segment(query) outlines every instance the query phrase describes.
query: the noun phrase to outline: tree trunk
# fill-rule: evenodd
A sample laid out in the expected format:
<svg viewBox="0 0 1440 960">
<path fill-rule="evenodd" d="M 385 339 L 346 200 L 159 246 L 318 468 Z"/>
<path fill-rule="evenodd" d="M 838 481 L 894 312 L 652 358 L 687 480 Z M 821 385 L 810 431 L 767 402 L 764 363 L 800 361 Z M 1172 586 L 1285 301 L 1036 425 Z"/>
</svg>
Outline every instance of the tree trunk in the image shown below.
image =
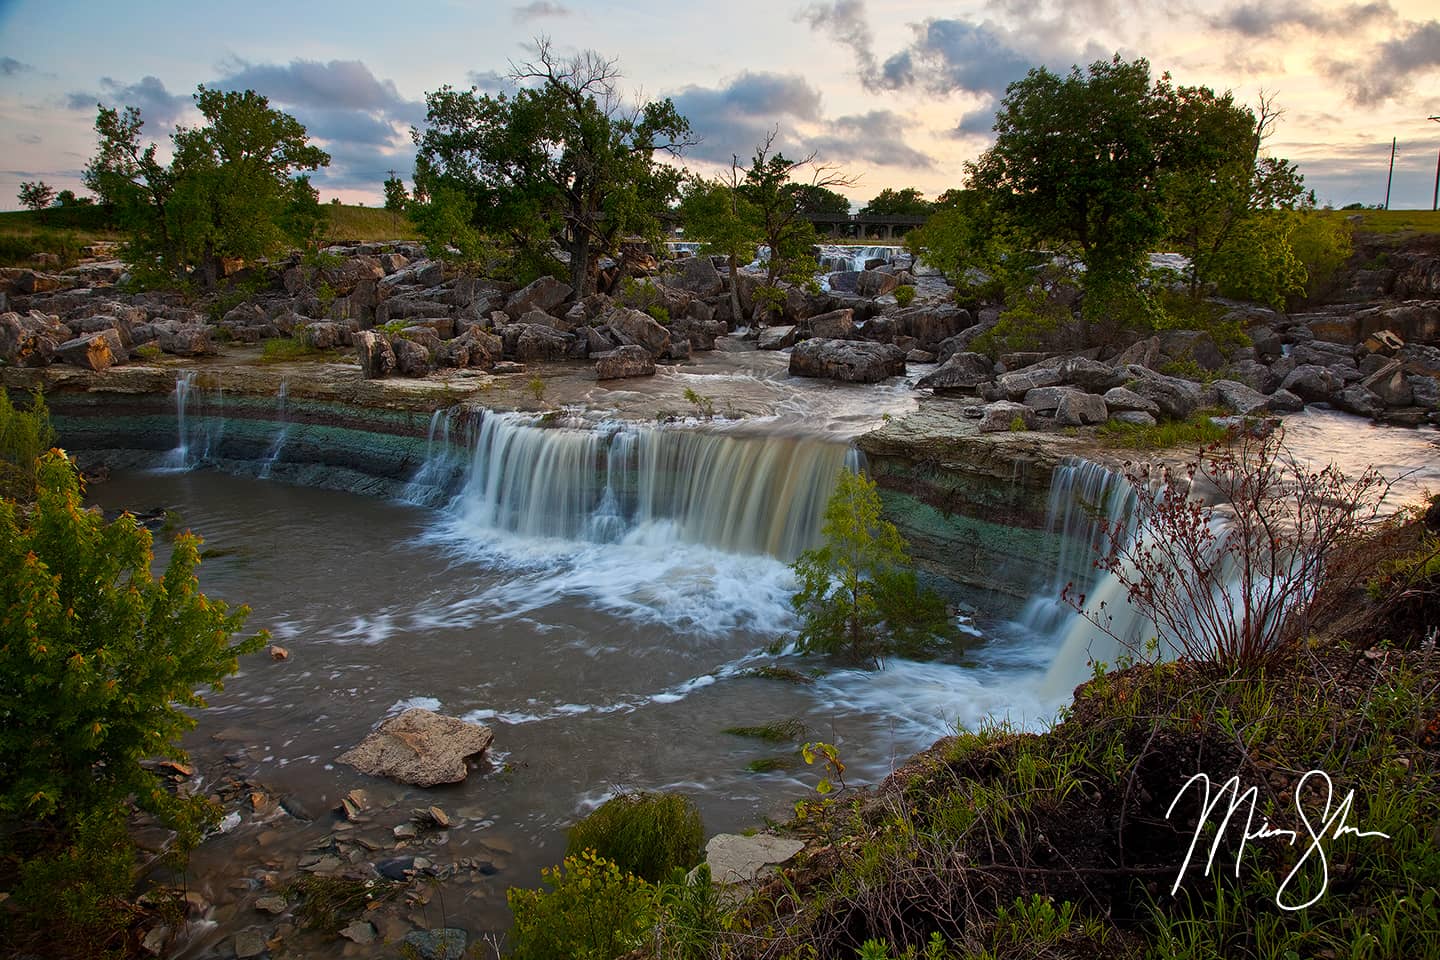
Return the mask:
<svg viewBox="0 0 1440 960">
<path fill-rule="evenodd" d="M 740 326 L 742 322 L 742 308 L 738 288 L 738 264 L 737 257 L 732 253 L 728 258 L 728 266 L 730 282 L 730 297 L 732 325 L 736 327 Z"/>
<path fill-rule="evenodd" d="M 571 259 L 571 285 L 574 290 L 574 296 L 576 300 L 582 299 L 590 294 L 589 282 L 590 238 L 588 231 L 577 228 L 573 234 L 569 251 Z"/>
</svg>

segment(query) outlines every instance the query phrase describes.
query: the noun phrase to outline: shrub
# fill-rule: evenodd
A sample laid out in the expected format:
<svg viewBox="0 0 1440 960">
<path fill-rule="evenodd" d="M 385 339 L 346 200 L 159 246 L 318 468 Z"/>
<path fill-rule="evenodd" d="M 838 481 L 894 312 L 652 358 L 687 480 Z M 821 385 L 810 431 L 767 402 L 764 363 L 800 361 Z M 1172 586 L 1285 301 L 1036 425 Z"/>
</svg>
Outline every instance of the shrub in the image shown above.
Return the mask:
<svg viewBox="0 0 1440 960">
<path fill-rule="evenodd" d="M 512 888 L 507 891 L 507 900 L 514 915 L 512 958 L 516 960 L 612 960 L 645 944 L 657 915 L 656 891 L 649 883 L 588 850 L 576 856 L 567 856 L 561 866 L 542 870 L 542 877 L 549 890 Z"/>
<path fill-rule="evenodd" d="M 702 860 L 703 825 L 698 809 L 693 802 L 680 794 L 633 792 L 613 797 L 570 829 L 566 857 L 576 857 L 588 850 L 613 863 L 620 869 L 651 882 L 659 882 L 677 868 L 690 869 Z"/>
<path fill-rule="evenodd" d="M 1053 300 L 1044 288 L 1036 286 L 1013 298 L 1011 304 L 1003 311 L 996 325 L 972 341 L 971 350 L 995 357 L 1002 353 L 1035 349 L 1046 343 L 1073 320 L 1071 312 L 1063 303 Z"/>
<path fill-rule="evenodd" d="M 916 294 L 916 290 L 914 286 L 906 284 L 897 287 L 893 292 L 898 305 L 903 308 L 909 306 L 915 298 Z"/>
<path fill-rule="evenodd" d="M 31 501 L 35 494 L 35 465 L 40 455 L 54 443 L 55 437 L 43 395 L 38 389 L 34 392 L 28 410 L 20 410 L 13 407 L 7 390 L 0 389 L 0 460 L 0 497 L 10 500 Z"/>
<path fill-rule="evenodd" d="M 919 655 L 956 636 L 941 599 L 931 591 L 920 591 L 899 531 L 881 516 L 881 504 L 875 484 L 860 474 L 843 471 L 825 511 L 821 547 L 802 553 L 792 567 L 800 586 L 791 603 L 803 620 L 795 642 L 800 652 L 844 653 L 857 662 L 877 664 L 885 654 Z"/>
<path fill-rule="evenodd" d="M 298 329 L 295 334 L 289 337 L 281 337 L 269 339 L 264 342 L 262 348 L 262 360 L 268 362 L 283 362 L 320 354 L 322 352 L 304 341 Z"/>
<path fill-rule="evenodd" d="M 1188 463 L 1183 473 L 1168 469 L 1158 489 L 1147 478 L 1131 477 L 1135 498 L 1134 533 L 1107 521 L 1107 550 L 1097 563 L 1126 589 L 1131 606 L 1147 621 L 1146 632 L 1186 657 L 1232 669 L 1262 668 L 1311 628 L 1312 602 L 1332 547 L 1358 538 L 1376 519 L 1389 484 L 1371 467 L 1352 480 L 1332 465 L 1320 470 L 1294 461 L 1284 448 L 1282 427 L 1258 435 L 1240 427 Z M 1112 612 L 1086 608 L 1084 596 L 1073 596 L 1066 587 L 1066 599 L 1111 638 L 1137 652 L 1145 638 L 1116 635 Z"/>
</svg>

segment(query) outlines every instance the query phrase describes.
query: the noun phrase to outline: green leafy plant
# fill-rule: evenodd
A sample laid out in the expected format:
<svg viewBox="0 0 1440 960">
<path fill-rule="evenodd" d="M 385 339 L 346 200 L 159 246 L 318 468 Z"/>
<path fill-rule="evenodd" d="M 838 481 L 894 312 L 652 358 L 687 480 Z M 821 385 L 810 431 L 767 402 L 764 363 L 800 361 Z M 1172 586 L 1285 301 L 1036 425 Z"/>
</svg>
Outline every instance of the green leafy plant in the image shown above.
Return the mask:
<svg viewBox="0 0 1440 960">
<path fill-rule="evenodd" d="M 908 306 L 912 303 L 916 296 L 916 288 L 912 285 L 904 284 L 897 287 L 893 292 L 898 305 L 903 308 Z"/>
<path fill-rule="evenodd" d="M 538 375 L 533 375 L 526 381 L 526 388 L 531 395 L 537 402 L 543 401 L 546 391 L 546 384 L 543 378 Z"/>
<path fill-rule="evenodd" d="M 685 400 L 696 408 L 697 415 L 706 420 L 712 420 L 715 414 L 713 398 L 699 393 L 692 388 L 686 387 L 683 394 Z"/>
<path fill-rule="evenodd" d="M 843 654 L 858 662 L 876 664 L 888 653 L 919 655 L 956 637 L 942 600 L 931 591 L 920 589 L 898 530 L 881 516 L 881 503 L 875 484 L 859 473 L 843 471 L 824 514 L 822 547 L 803 552 L 792 566 L 800 586 L 791 603 L 803 620 L 795 642 L 799 651 Z"/>
<path fill-rule="evenodd" d="M 645 944 L 657 915 L 656 889 L 638 876 L 622 871 L 616 864 L 588 850 L 574 856 L 567 856 L 562 865 L 542 870 L 543 883 L 550 889 L 510 888 L 506 897 L 515 919 L 510 956 L 518 960 L 612 960 Z"/>
<path fill-rule="evenodd" d="M 824 797 L 837 789 L 841 790 L 845 789 L 844 773 L 846 766 L 840 757 L 838 750 L 833 744 L 822 742 L 809 742 L 801 746 L 801 755 L 807 765 L 813 765 L 818 759 L 822 764 L 826 774 L 817 782 L 816 791 Z"/>
<path fill-rule="evenodd" d="M 614 796 L 570 829 L 566 855 L 574 857 L 590 850 L 626 871 L 653 883 L 664 879 L 676 868 L 689 869 L 702 860 L 703 826 L 699 812 L 693 801 L 679 794 L 635 792 Z"/>
<path fill-rule="evenodd" d="M 31 501 L 36 493 L 36 465 L 39 457 L 54 444 L 56 435 L 50 421 L 43 394 L 38 389 L 33 392 L 29 408 L 25 410 L 16 409 L 11 403 L 8 391 L 0 389 L 0 497 L 10 500 Z"/>
</svg>

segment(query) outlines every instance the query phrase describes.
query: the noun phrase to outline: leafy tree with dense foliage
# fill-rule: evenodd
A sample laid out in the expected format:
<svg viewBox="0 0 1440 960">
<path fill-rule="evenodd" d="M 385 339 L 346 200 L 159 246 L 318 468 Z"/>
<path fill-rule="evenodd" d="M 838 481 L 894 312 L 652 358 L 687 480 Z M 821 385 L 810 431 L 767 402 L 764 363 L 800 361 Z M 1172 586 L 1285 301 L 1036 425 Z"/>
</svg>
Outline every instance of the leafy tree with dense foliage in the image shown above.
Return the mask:
<svg viewBox="0 0 1440 960">
<path fill-rule="evenodd" d="M 967 169 L 972 186 L 990 193 L 993 203 L 1036 246 L 1051 244 L 1075 248 L 1085 263 L 1087 291 L 1138 281 L 1148 252 L 1164 232 L 1164 209 L 1159 185 L 1170 129 L 1165 81 L 1152 85 L 1148 61 L 1124 62 L 1118 55 L 1110 61 L 1096 61 L 1083 72 L 1077 67 L 1063 77 L 1041 66 L 1009 86 L 995 122 L 996 143 Z"/>
<path fill-rule="evenodd" d="M 886 188 L 859 210 L 862 216 L 926 216 L 935 208 L 934 204 L 925 200 L 922 192 L 918 188 L 909 187 L 898 190 Z"/>
<path fill-rule="evenodd" d="M 56 189 L 42 181 L 32 182 L 21 181 L 18 198 L 23 206 L 38 213 L 50 205 L 56 195 Z"/>
<path fill-rule="evenodd" d="M 743 177 L 736 162 L 727 175 L 714 179 L 693 177 L 687 182 L 678 211 L 687 237 L 703 243 L 702 253 L 726 256 L 730 281 L 729 288 L 732 318 L 738 323 L 743 319 L 739 295 L 738 271 L 740 264 L 753 261 L 762 237 L 758 211 L 740 188 Z"/>
<path fill-rule="evenodd" d="M 10 399 L 8 390 L 0 389 L 0 498 L 25 502 L 33 501 L 36 490 L 35 466 L 39 456 L 53 445 L 56 437 L 42 393 L 38 389 L 33 393 L 30 407 L 25 410 L 15 408 Z"/>
<path fill-rule="evenodd" d="M 256 259 L 312 239 L 324 219 L 315 189 L 301 172 L 327 166 L 330 155 L 309 143 L 305 127 L 294 118 L 270 107 L 266 98 L 252 91 L 224 92 L 201 87 L 193 97 L 205 123 L 195 127 L 179 127 L 172 136 L 173 158 L 167 166 L 158 161 L 156 143 L 140 146 L 143 123 L 139 110 L 129 106 L 122 112 L 101 106 L 97 116 L 98 151 L 85 170 L 85 185 L 115 208 L 122 227 L 130 235 L 125 256 L 143 273 L 158 268 L 181 279 L 195 272 L 207 288 L 215 285 L 224 259 Z"/>
<path fill-rule="evenodd" d="M 679 190 L 682 173 L 657 159 L 660 154 L 678 155 L 689 142 L 690 127 L 668 99 L 625 108 L 615 85 L 619 75 L 615 62 L 589 52 L 562 60 L 543 37 L 537 43 L 537 61 L 516 66 L 513 76 L 520 88 L 513 94 L 490 95 L 446 86 L 427 95 L 426 129 L 411 131 L 418 148 L 415 177 L 417 193 L 432 194 L 442 185 L 464 192 L 474 204 L 473 225 L 480 231 L 507 235 L 532 258 L 547 258 L 549 243 L 557 242 L 570 256 L 571 283 L 580 297 L 593 290 L 592 276 L 601 255 L 617 252 L 620 238 L 635 234 L 659 237 L 659 219 Z"/>
<path fill-rule="evenodd" d="M 854 661 L 874 664 L 887 654 L 918 655 L 956 636 L 942 600 L 932 591 L 920 589 L 898 529 L 881 516 L 881 503 L 875 484 L 859 473 L 844 471 L 826 507 L 822 529 L 823 545 L 803 553 L 792 566 L 800 586 L 791 603 L 803 620 L 796 644 L 801 651 L 846 655 Z"/>
<path fill-rule="evenodd" d="M 123 824 L 132 801 L 181 831 L 181 847 L 193 844 L 210 807 L 205 799 L 172 796 L 141 762 L 151 758 L 185 759 L 177 738 L 196 723 L 187 710 L 204 706 L 203 688 L 218 689 L 238 665 L 238 657 L 260 647 L 264 634 L 234 641 L 249 611 L 204 597 L 195 576 L 200 540 L 188 533 L 178 537 L 163 576 L 152 576 L 151 535 L 127 515 L 111 522 L 83 507 L 77 469 L 61 452 L 51 451 L 36 466 L 37 494 L 33 509 L 0 500 L 0 810 L 0 857 L 14 869 L 14 896 L 32 922 L 56 924 L 81 955 L 92 956 L 116 934 L 114 902 L 130 893 L 134 851 Z"/>
<path fill-rule="evenodd" d="M 392 212 L 392 219 L 398 227 L 398 217 L 406 211 L 407 205 L 411 200 L 403 182 L 394 170 L 390 170 L 389 175 L 384 182 L 384 208 Z"/>
<path fill-rule="evenodd" d="M 1166 88 L 1172 127 L 1163 181 L 1167 240 L 1190 258 L 1191 295 L 1198 297 L 1203 281 L 1221 279 L 1222 266 L 1234 261 L 1236 252 L 1226 248 L 1260 226 L 1253 220 L 1268 211 L 1313 206 L 1313 195 L 1308 195 L 1294 163 L 1260 154 L 1279 116 L 1272 101 L 1262 95 L 1258 110 L 1236 103 L 1231 92 L 1218 95 L 1208 87 Z"/>
<path fill-rule="evenodd" d="M 825 187 L 812 184 L 794 184 L 799 211 L 805 216 L 834 216 L 849 217 L 851 209 L 850 201 L 843 194 Z"/>
</svg>

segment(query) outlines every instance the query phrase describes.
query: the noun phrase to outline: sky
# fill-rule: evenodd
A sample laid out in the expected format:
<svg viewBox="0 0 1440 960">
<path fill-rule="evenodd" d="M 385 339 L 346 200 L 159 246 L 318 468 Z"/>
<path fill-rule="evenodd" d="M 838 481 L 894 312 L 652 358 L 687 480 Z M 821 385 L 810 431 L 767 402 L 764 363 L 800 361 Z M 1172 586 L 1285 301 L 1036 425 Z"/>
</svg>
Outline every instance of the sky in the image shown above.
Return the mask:
<svg viewBox="0 0 1440 960">
<path fill-rule="evenodd" d="M 426 94 L 444 85 L 499 91 L 544 35 L 561 54 L 592 50 L 619 63 L 625 95 L 638 99 L 672 98 L 702 141 L 686 152 L 686 166 L 711 174 L 737 154 L 744 160 L 772 128 L 787 157 L 811 154 L 859 179 L 846 193 L 857 207 L 885 188 L 917 187 L 930 197 L 963 183 L 963 164 L 988 147 L 994 113 L 1007 85 L 1038 65 L 1059 71 L 1111 56 L 1144 57 L 1178 84 L 1211 86 L 1253 105 L 1263 91 L 1285 111 L 1266 151 L 1296 161 L 1322 204 L 1382 203 L 1393 136 L 1398 142 L 1390 206 L 1430 209 L 1440 144 L 1440 59 L 1440 23 L 1433 0 L 1226 0 L 987 0 L 983 3 L 911 0 L 749 0 L 662 4 L 629 0 L 415 0 L 409 4 L 354 0 L 342 4 L 256 1 L 241 6 L 194 1 L 0 0 L 0 209 L 17 209 L 19 182 L 37 180 L 82 192 L 81 171 L 94 150 L 96 105 L 140 107 L 147 136 L 164 144 L 176 125 L 195 122 L 192 96 L 197 86 L 256 90 L 296 117 L 332 156 L 331 166 L 313 177 L 323 199 L 379 205 L 389 169 L 408 181 L 414 166 L 410 127 L 424 124 Z"/>
</svg>

